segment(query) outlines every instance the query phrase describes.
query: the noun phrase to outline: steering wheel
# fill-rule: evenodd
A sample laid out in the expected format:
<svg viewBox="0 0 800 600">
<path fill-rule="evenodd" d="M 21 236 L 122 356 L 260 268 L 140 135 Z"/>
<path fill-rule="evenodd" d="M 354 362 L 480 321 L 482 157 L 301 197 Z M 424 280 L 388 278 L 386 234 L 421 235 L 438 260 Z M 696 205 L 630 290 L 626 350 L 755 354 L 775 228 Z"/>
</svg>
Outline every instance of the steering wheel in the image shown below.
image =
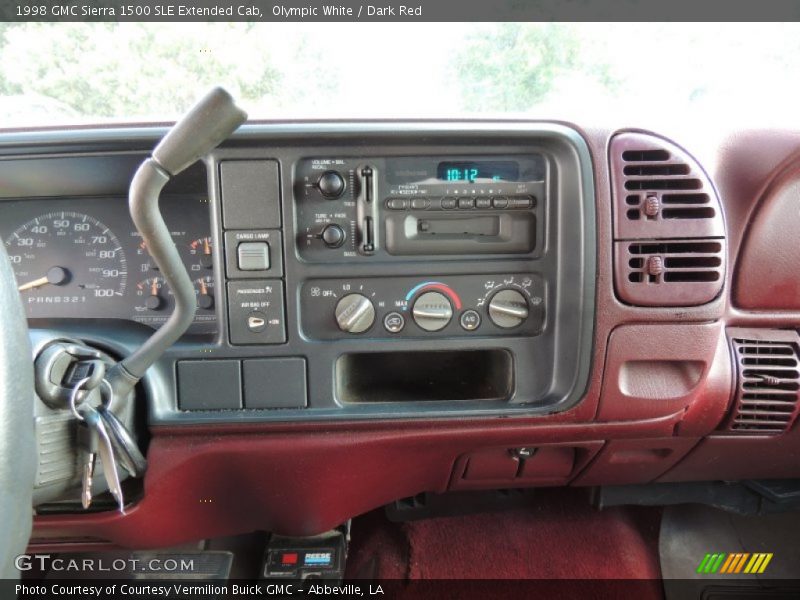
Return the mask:
<svg viewBox="0 0 800 600">
<path fill-rule="evenodd" d="M 24 552 L 30 537 L 32 522 L 32 497 L 36 465 L 34 421 L 33 417 L 34 395 L 33 360 L 26 319 L 4 243 L 0 239 L 0 579 L 17 579 L 18 575 L 15 565 L 15 557 Z"/>
</svg>

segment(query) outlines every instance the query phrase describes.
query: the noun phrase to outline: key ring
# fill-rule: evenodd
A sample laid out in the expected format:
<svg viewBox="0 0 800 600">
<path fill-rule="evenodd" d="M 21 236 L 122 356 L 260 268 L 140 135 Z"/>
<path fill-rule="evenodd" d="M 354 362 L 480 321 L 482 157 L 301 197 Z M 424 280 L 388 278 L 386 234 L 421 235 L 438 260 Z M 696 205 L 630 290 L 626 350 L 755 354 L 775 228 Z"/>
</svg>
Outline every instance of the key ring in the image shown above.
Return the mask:
<svg viewBox="0 0 800 600">
<path fill-rule="evenodd" d="M 110 411 L 113 405 L 114 401 L 114 392 L 113 388 L 109 382 L 105 379 L 101 380 L 101 384 L 107 387 L 109 394 L 108 399 L 108 403 L 103 402 L 103 405 L 106 410 Z M 102 394 L 101 397 L 102 400 Z"/>
<path fill-rule="evenodd" d="M 92 377 L 86 377 L 78 382 L 74 387 L 70 396 L 69 407 L 75 417 L 80 421 L 84 421 L 84 418 L 77 410 L 76 404 L 77 400 L 77 396 L 84 384 L 89 381 Z"/>
<path fill-rule="evenodd" d="M 77 411 L 77 396 L 84 384 L 90 380 L 91 376 L 79 381 L 74 387 L 70 396 L 69 407 L 73 414 L 78 420 L 83 421 L 86 419 Z M 106 410 L 111 410 L 114 400 L 113 388 L 107 380 L 103 379 L 101 383 L 107 387 L 109 394 L 107 403 L 103 402 L 103 405 Z M 96 388 L 92 388 L 86 391 L 90 391 Z"/>
</svg>

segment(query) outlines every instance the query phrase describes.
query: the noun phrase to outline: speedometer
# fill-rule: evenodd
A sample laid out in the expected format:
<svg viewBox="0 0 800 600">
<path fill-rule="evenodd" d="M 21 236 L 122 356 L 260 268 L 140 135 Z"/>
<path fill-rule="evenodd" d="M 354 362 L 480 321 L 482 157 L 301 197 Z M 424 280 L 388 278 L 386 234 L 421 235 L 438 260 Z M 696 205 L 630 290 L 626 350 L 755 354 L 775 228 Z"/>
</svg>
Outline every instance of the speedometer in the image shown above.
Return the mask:
<svg viewBox="0 0 800 600">
<path fill-rule="evenodd" d="M 75 212 L 62 211 L 49 213 L 30 220 L 15 230 L 6 240 L 7 249 L 23 299 L 28 308 L 29 317 L 49 313 L 53 305 L 79 305 L 122 296 L 125 292 L 127 277 L 127 265 L 123 249 L 114 233 L 101 222 L 88 215 Z"/>
</svg>

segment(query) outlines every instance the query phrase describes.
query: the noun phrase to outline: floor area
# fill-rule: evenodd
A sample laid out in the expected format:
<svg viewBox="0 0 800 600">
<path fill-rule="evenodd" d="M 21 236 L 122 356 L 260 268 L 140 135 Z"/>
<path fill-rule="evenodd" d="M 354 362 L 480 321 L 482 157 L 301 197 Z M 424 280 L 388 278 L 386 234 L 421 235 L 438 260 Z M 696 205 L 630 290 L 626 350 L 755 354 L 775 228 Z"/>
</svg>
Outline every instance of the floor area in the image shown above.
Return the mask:
<svg viewBox="0 0 800 600">
<path fill-rule="evenodd" d="M 528 506 L 461 516 L 441 517 L 402 523 L 391 523 L 380 510 L 354 519 L 347 577 L 363 579 L 628 579 L 659 580 L 660 574 L 658 544 L 661 510 L 657 508 L 633 507 L 616 507 L 600 511 L 593 509 L 584 490 L 558 490 L 539 491 Z"/>
</svg>

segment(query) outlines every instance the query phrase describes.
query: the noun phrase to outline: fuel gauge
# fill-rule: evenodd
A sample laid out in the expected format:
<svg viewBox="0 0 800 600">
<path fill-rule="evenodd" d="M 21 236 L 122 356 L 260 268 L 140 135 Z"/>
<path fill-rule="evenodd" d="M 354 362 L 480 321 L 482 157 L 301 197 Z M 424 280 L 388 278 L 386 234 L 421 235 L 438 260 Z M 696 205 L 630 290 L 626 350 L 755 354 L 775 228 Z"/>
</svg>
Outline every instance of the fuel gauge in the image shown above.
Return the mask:
<svg viewBox="0 0 800 600">
<path fill-rule="evenodd" d="M 189 245 L 189 250 L 190 256 L 195 257 L 193 263 L 204 269 L 212 269 L 213 265 L 212 252 L 212 245 L 210 237 L 202 237 L 192 241 Z"/>
</svg>

